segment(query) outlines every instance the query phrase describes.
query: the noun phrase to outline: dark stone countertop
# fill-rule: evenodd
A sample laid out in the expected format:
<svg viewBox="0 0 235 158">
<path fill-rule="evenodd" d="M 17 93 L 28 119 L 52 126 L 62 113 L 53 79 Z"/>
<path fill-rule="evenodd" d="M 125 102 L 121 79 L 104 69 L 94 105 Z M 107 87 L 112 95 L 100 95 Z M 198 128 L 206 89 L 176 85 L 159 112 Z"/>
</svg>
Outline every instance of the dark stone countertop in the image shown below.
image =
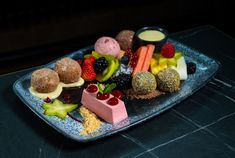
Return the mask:
<svg viewBox="0 0 235 158">
<path fill-rule="evenodd" d="M 25 157 L 48 158 L 79 157 L 137 157 L 139 158 L 143 157 L 168 158 L 179 157 L 183 158 L 194 157 L 199 158 L 203 157 L 211 158 L 218 157 L 220 158 L 235 157 L 235 80 L 235 76 L 233 71 L 235 56 L 235 40 L 229 36 L 212 26 L 204 26 L 176 33 L 170 36 L 192 47 L 221 62 L 222 67 L 216 76 L 205 86 L 197 92 L 175 107 L 148 121 L 127 130 L 114 135 L 94 142 L 86 143 L 79 143 L 65 137 L 50 127 L 21 102 L 14 93 L 12 89 L 13 82 L 26 73 L 31 71 L 35 68 L 14 72 L 0 76 L 0 81 L 1 85 L 0 92 L 0 157 L 8 158 Z"/>
</svg>

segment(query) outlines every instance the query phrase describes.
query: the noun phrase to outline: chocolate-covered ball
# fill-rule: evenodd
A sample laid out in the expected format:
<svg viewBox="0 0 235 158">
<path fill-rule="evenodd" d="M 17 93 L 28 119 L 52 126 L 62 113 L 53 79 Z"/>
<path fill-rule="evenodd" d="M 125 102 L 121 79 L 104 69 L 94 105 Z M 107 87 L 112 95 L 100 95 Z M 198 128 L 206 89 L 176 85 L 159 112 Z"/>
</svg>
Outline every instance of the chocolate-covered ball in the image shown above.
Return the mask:
<svg viewBox="0 0 235 158">
<path fill-rule="evenodd" d="M 171 68 L 166 68 L 168 69 L 164 69 L 159 72 L 156 76 L 156 78 L 158 85 L 159 90 L 167 92 L 174 92 L 179 90 L 180 84 L 180 77 L 179 73 L 175 70 Z"/>
<path fill-rule="evenodd" d="M 118 42 L 122 50 L 127 50 L 128 48 L 132 48 L 133 42 L 133 37 L 135 33 L 134 31 L 130 30 L 123 30 L 117 34 L 116 39 Z"/>
<path fill-rule="evenodd" d="M 149 72 L 145 71 L 141 72 L 140 72 L 135 75 L 132 80 L 132 85 L 133 89 L 136 94 L 143 94 L 141 95 L 147 94 L 152 92 L 156 89 L 157 85 L 157 83 L 154 75 Z"/>
</svg>

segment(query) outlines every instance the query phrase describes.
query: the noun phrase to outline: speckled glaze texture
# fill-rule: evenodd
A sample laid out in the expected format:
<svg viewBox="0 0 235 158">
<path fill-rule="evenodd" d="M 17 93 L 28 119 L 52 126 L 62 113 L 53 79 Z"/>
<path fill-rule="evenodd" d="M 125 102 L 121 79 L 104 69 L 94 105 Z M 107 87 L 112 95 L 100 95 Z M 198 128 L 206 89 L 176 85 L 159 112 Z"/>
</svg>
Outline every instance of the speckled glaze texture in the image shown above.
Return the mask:
<svg viewBox="0 0 235 158">
<path fill-rule="evenodd" d="M 82 142 L 93 141 L 113 134 L 143 122 L 169 109 L 191 95 L 207 83 L 215 74 L 219 68 L 220 64 L 216 61 L 214 59 L 210 58 L 202 53 L 172 39 L 168 39 L 175 45 L 176 49 L 183 52 L 185 57 L 186 62 L 194 61 L 197 65 L 197 70 L 195 74 L 189 76 L 187 80 L 181 83 L 180 91 L 176 92 L 177 93 L 166 94 L 156 98 L 148 100 L 132 100 L 124 99 L 124 100 L 129 118 L 115 125 L 107 123 L 103 123 L 99 130 L 89 135 L 81 135 L 80 133 L 84 126 L 75 119 L 82 120 L 82 118 L 78 111 L 71 112 L 72 117 L 67 116 L 66 120 L 62 120 L 56 117 L 52 116 L 47 116 L 43 114 L 44 112 L 43 107 L 42 109 L 43 100 L 31 95 L 28 89 L 30 86 L 30 80 L 32 72 L 22 77 L 15 82 L 13 86 L 13 89 L 16 95 L 36 114 L 43 120 L 59 132 L 68 137 L 77 141 Z M 94 46 L 90 46 L 83 49 L 74 52 L 66 56 L 71 58 L 76 59 L 93 50 Z M 55 61 L 51 61 L 49 64 L 41 66 L 52 68 L 54 67 Z M 77 98 L 81 97 L 81 93 L 77 93 Z M 78 98 L 77 104 L 81 105 Z M 82 86 L 78 91 L 82 92 Z"/>
</svg>

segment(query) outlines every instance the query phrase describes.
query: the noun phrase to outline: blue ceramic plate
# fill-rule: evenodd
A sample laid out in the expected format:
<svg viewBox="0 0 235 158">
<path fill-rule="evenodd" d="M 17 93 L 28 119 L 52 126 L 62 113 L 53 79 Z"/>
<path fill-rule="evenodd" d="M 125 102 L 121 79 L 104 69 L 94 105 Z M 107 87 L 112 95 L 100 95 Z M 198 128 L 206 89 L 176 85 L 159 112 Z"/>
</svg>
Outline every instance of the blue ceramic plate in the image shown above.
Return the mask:
<svg viewBox="0 0 235 158">
<path fill-rule="evenodd" d="M 91 141 L 105 137 L 126 129 L 133 126 L 143 122 L 169 109 L 191 95 L 206 84 L 215 74 L 219 68 L 220 63 L 214 60 L 215 59 L 210 58 L 202 53 L 174 40 L 169 39 L 175 46 L 177 50 L 184 52 L 185 60 L 188 62 L 192 61 L 196 63 L 197 67 L 197 70 L 195 74 L 189 76 L 186 81 L 182 82 L 180 91 L 175 93 L 167 94 L 161 96 L 150 100 L 124 100 L 127 110 L 129 118 L 123 121 L 116 125 L 112 125 L 108 123 L 104 123 L 99 130 L 89 135 L 81 135 L 80 133 L 84 126 L 76 120 L 82 120 L 82 118 L 77 110 L 73 111 L 64 121 L 58 118 L 53 116 L 49 116 L 43 115 L 44 111 L 42 108 L 43 100 L 37 98 L 31 95 L 28 89 L 30 87 L 30 83 L 31 73 L 27 74 L 16 81 L 13 86 L 14 91 L 19 98 L 36 114 L 43 120 L 59 132 L 70 138 L 80 142 L 84 142 Z M 75 98 L 74 102 L 76 102 L 80 105 L 81 92 L 83 88 L 72 88 L 63 90 L 64 93 L 69 93 Z M 89 53 L 93 50 L 93 46 L 90 46 L 72 53 L 66 56 L 71 58 L 76 59 L 85 54 Z M 54 68 L 55 61 L 41 67 L 45 67 Z"/>
</svg>

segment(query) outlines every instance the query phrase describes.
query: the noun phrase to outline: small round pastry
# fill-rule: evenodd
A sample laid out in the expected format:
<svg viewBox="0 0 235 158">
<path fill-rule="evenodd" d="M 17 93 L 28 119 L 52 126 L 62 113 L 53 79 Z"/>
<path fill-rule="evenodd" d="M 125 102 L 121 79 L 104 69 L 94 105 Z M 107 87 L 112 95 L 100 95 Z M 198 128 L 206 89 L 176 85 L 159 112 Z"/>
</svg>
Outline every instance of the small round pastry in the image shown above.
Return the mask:
<svg viewBox="0 0 235 158">
<path fill-rule="evenodd" d="M 119 44 L 115 39 L 110 37 L 104 37 L 106 36 L 99 38 L 96 42 L 94 47 L 97 52 L 103 55 L 111 55 L 115 57 L 118 57 L 119 54 L 121 49 L 120 50 L 120 46 Z"/>
<path fill-rule="evenodd" d="M 132 80 L 132 85 L 133 89 L 136 94 L 140 94 L 142 95 L 147 94 L 152 92 L 156 89 L 157 85 L 157 83 L 154 75 L 149 72 L 145 71 L 141 72 L 140 72 L 135 75 Z"/>
<path fill-rule="evenodd" d="M 175 70 L 171 68 L 167 68 L 162 70 L 156 75 L 156 82 L 157 80 L 159 90 L 166 92 L 174 92 L 179 90 L 180 84 L 180 77 L 179 73 Z"/>
<path fill-rule="evenodd" d="M 43 93 L 49 93 L 55 91 L 60 82 L 60 80 L 58 74 L 54 71 L 48 68 L 44 68 L 37 70 L 32 73 L 31 80 L 31 85 L 36 92 Z"/>
<path fill-rule="evenodd" d="M 67 84 L 73 83 L 79 81 L 80 77 L 81 77 L 81 73 L 82 71 L 80 65 L 74 60 L 70 58 L 64 58 L 60 60 L 59 60 L 56 62 L 54 70 L 58 73 L 61 82 Z"/>
<path fill-rule="evenodd" d="M 123 31 L 119 32 L 115 38 L 118 42 L 122 50 L 127 50 L 129 47 L 131 50 L 133 43 L 133 37 L 135 33 L 134 31 L 130 30 L 121 30 Z"/>
</svg>

